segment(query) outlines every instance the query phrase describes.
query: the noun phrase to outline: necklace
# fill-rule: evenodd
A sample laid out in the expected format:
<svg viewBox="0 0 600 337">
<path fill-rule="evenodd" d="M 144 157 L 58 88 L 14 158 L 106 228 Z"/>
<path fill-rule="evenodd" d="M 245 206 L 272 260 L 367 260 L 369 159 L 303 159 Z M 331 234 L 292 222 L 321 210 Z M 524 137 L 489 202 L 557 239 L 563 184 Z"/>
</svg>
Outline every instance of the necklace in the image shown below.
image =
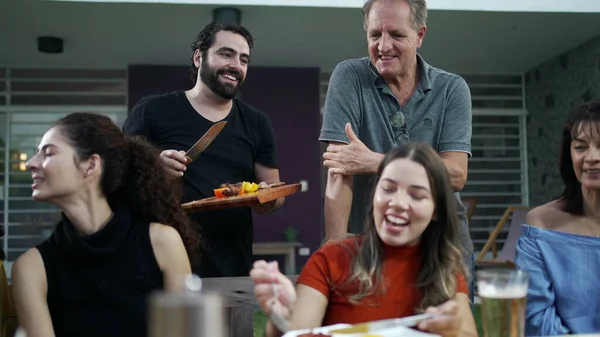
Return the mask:
<svg viewBox="0 0 600 337">
<path fill-rule="evenodd" d="M 594 237 L 599 238 L 600 238 L 600 235 L 596 235 L 596 234 L 592 229 L 587 220 L 587 219 L 584 218 L 584 222 L 589 230 L 592 234 Z"/>
</svg>

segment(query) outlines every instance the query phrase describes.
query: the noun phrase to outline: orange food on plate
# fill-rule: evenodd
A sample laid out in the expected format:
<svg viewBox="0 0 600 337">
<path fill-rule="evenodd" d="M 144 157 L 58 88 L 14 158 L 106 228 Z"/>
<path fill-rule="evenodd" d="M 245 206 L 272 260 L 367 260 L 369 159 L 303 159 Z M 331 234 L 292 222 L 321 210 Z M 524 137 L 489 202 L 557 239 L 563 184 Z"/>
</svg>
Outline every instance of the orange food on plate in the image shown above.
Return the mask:
<svg viewBox="0 0 600 337">
<path fill-rule="evenodd" d="M 227 188 L 218 188 L 213 190 L 216 197 L 218 198 L 222 198 L 226 197 L 223 193 L 223 191 Z"/>
<path fill-rule="evenodd" d="M 261 189 L 263 189 L 280 186 L 286 184 L 282 182 L 269 184 L 262 182 L 258 184 L 254 182 L 245 182 L 239 182 L 235 184 L 226 183 L 222 184 L 218 189 L 214 189 L 214 193 L 217 198 L 221 198 L 232 197 L 255 192 Z"/>
</svg>

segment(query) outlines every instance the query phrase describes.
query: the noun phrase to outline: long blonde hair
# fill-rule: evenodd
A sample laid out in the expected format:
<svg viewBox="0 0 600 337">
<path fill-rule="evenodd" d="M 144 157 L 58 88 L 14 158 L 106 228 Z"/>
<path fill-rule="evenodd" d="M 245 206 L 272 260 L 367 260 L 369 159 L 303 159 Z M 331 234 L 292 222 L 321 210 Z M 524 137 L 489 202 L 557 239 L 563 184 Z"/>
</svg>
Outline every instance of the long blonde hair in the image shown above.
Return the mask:
<svg viewBox="0 0 600 337">
<path fill-rule="evenodd" d="M 392 150 L 384 158 L 378 169 L 375 181 L 379 182 L 383 171 L 388 164 L 399 158 L 407 158 L 423 166 L 427 172 L 434 200 L 436 219 L 431 221 L 421 236 L 421 260 L 416 285 L 423 295 L 419 309 L 423 310 L 429 306 L 438 305 L 454 297 L 456 293 L 457 275 L 461 274 L 466 276 L 466 269 L 464 265 L 458 239 L 459 226 L 456 201 L 447 170 L 439 155 L 427 144 L 421 143 L 412 143 Z M 365 223 L 366 231 L 351 242 L 354 247 L 347 247 L 352 256 L 351 271 L 348 283 L 358 282 L 359 286 L 358 292 L 350 297 L 350 302 L 357 303 L 364 298 L 379 292 L 385 293 L 383 278 L 384 245 L 377 232 L 373 216 L 373 204 L 371 203 Z M 371 201 L 373 199 L 377 185 L 372 190 Z"/>
</svg>

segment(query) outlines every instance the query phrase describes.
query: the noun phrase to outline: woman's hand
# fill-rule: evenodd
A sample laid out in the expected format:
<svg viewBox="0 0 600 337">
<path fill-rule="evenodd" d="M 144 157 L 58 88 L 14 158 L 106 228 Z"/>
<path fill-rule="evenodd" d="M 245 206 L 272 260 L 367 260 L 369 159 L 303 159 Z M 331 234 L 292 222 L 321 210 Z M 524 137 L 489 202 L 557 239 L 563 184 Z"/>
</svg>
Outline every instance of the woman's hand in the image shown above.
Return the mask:
<svg viewBox="0 0 600 337">
<path fill-rule="evenodd" d="M 289 318 L 291 312 L 291 308 L 296 299 L 296 292 L 293 283 L 284 275 L 279 271 L 277 262 L 268 262 L 261 260 L 254 263 L 253 268 L 250 272 L 250 276 L 255 284 L 254 291 L 257 301 L 262 310 L 266 315 L 270 314 L 272 303 L 274 299 L 274 288 L 278 287 L 278 300 L 275 304 L 274 310 Z"/>
<path fill-rule="evenodd" d="M 445 337 L 455 337 L 460 336 L 461 330 L 462 318 L 459 314 L 459 304 L 454 300 L 450 300 L 438 306 L 427 308 L 426 313 L 433 313 L 437 314 L 435 317 L 419 322 L 418 327 L 420 330 L 430 332 Z"/>
</svg>

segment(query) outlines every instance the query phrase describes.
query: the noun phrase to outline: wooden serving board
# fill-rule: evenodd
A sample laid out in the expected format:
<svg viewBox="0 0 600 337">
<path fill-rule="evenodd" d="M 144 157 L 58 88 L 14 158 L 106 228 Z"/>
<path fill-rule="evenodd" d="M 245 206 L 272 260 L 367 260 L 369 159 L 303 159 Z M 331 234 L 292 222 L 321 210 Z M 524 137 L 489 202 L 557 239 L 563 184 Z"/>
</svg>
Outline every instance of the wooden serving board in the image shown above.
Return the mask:
<svg viewBox="0 0 600 337">
<path fill-rule="evenodd" d="M 301 190 L 301 183 L 293 184 L 259 190 L 255 192 L 248 193 L 238 196 L 221 198 L 211 197 L 182 204 L 181 207 L 187 212 L 194 212 L 229 208 L 248 207 L 265 203 L 283 197 L 297 193 Z"/>
</svg>

